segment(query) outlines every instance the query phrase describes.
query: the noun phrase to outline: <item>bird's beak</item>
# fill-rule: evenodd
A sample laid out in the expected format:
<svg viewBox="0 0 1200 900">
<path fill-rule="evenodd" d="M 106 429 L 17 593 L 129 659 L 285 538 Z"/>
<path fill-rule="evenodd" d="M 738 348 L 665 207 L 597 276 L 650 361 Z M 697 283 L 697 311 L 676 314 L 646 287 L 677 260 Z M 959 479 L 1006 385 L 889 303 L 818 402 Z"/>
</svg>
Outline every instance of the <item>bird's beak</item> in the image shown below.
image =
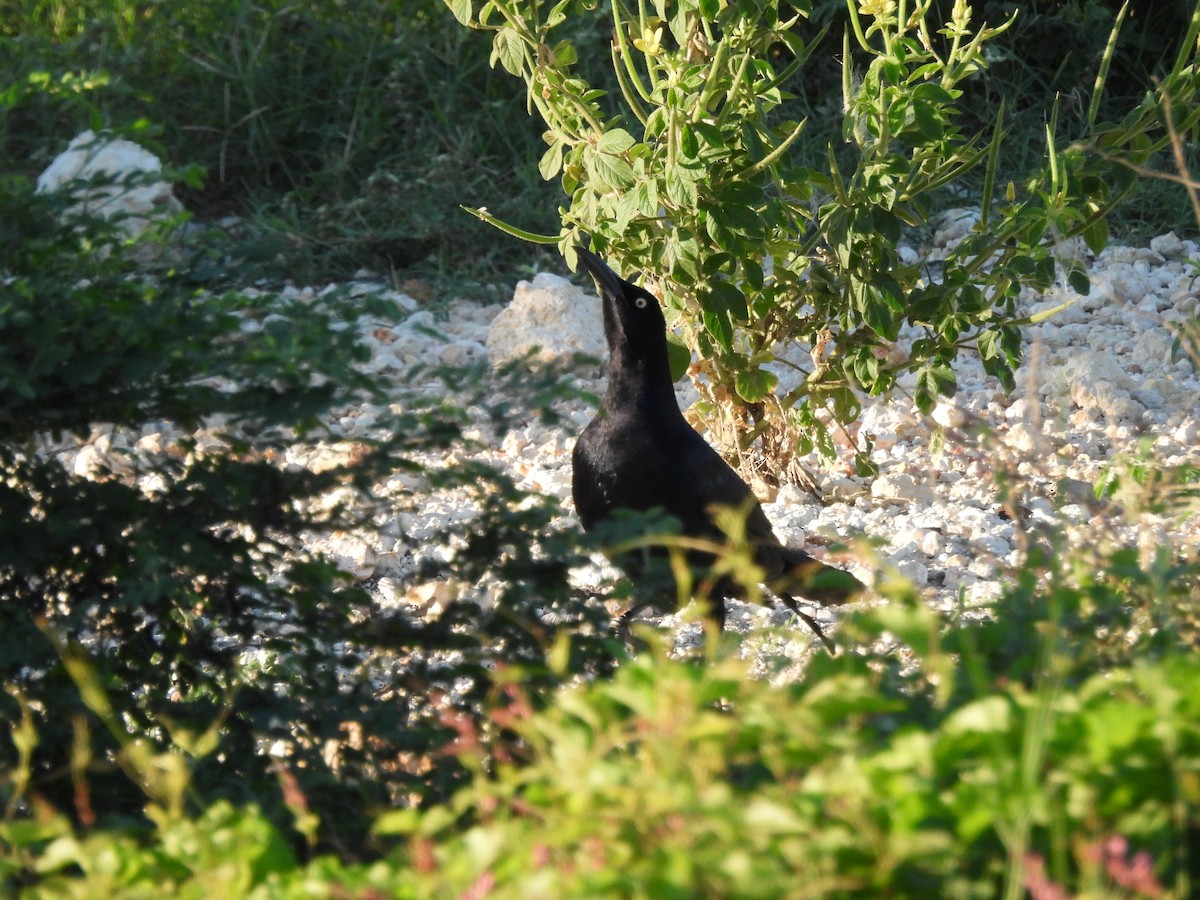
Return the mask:
<svg viewBox="0 0 1200 900">
<path fill-rule="evenodd" d="M 621 280 L 611 268 L 597 255 L 581 244 L 576 247 L 580 260 L 595 281 L 600 291 L 608 294 L 614 298 L 622 296 L 623 290 Z"/>
</svg>

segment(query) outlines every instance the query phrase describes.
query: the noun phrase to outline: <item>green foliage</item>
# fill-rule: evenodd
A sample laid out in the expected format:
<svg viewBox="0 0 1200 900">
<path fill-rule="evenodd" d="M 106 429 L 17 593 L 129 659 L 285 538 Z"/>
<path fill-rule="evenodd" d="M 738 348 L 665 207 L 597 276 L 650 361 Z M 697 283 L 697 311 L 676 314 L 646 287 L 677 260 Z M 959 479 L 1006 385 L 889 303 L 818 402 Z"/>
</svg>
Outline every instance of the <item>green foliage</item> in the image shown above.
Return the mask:
<svg viewBox="0 0 1200 900">
<path fill-rule="evenodd" d="M 503 76 L 488 69 L 488 36 L 464 32 L 438 0 L 356 3 L 184 2 L 12 0 L 0 7 L 0 94 L 33 93 L 28 103 L 0 118 L 0 152 L 32 176 L 83 127 L 123 131 L 154 121 L 155 150 L 181 166 L 199 164 L 212 174 L 203 187 L 186 192 L 188 207 L 210 219 L 229 213 L 245 216 L 246 260 L 271 277 L 334 278 L 364 267 L 402 279 L 412 274 L 456 280 L 493 279 L 519 265 L 551 266 L 552 260 L 460 218 L 456 204 L 482 205 L 529 231 L 555 228 L 555 189 L 539 181 L 540 130 Z M 998 181 L 1021 180 L 1044 156 L 1045 106 L 1056 92 L 1064 97 L 1059 133 L 1068 140 L 1080 136 L 1097 67 L 1119 4 L 1111 0 L 1043 0 L 1023 4 L 1015 25 L 986 45 L 987 68 L 961 84 L 955 119 L 964 135 L 990 129 L 1001 101 L 1008 121 Z M 810 169 L 825 166 L 827 144 L 841 145 L 841 53 L 849 13 L 842 0 L 817 0 L 810 17 L 791 28 L 814 51 L 802 74 L 785 85 L 783 117 L 809 122 L 788 153 Z M 1113 58 L 1101 119 L 1118 120 L 1168 70 L 1187 25 L 1189 3 L 1136 0 L 1126 18 Z M 569 41 L 575 69 L 594 87 L 619 93 L 616 74 L 606 66 L 611 25 L 603 16 L 574 16 L 555 31 Z M 1134 201 L 1121 207 L 1119 230 L 1148 236 L 1187 226 L 1191 216 L 1179 192 L 1142 180 Z M 1013 4 L 990 0 L 973 4 L 977 21 L 1004 22 Z M 952 0 L 933 0 L 929 17 L 936 23 L 949 20 Z M 932 31 L 932 46 L 944 56 L 947 38 Z M 853 44 L 850 50 L 860 71 L 870 60 Z M 51 102 L 43 88 L 57 85 L 62 102 Z M 965 173 L 975 191 L 981 180 Z"/>
<path fill-rule="evenodd" d="M 798 28 L 811 4 L 769 2 L 614 4 L 612 59 L 624 106 L 614 116 L 603 92 L 575 71 L 576 50 L 555 31 L 588 11 L 588 5 L 564 0 L 546 8 L 520 0 L 446 0 L 460 22 L 493 33 L 493 62 L 527 81 L 529 101 L 548 126 L 542 176 L 558 175 L 570 202 L 557 243 L 570 262 L 581 233 L 655 282 L 698 356 L 703 415 L 745 446 L 759 438 L 785 460 L 794 449 L 832 454 L 831 429 L 857 418 L 860 392 L 875 395 L 891 390 L 902 372 L 915 374 L 914 400 L 925 411 L 957 388 L 952 366 L 960 351 L 975 350 L 989 373 L 1009 388 L 1021 356 L 1016 298 L 1022 287 L 1048 288 L 1057 275 L 1049 243 L 1080 234 L 1097 251 L 1108 241 L 1106 215 L 1135 180 L 1132 172 L 1078 145 L 1061 146 L 1054 110 L 1047 128 L 1045 170 L 1002 188 L 996 183 L 1007 109 L 1001 103 L 988 133 L 969 134 L 958 124 L 962 85 L 987 65 L 988 46 L 1013 22 L 982 26 L 967 3 L 956 2 L 941 26 L 929 21 L 931 3 L 849 4 L 851 28 L 844 39 L 842 148 L 830 144 L 823 169 L 800 165 L 791 149 L 802 141 L 807 121 L 791 119 L 788 89 L 802 78 L 815 43 Z M 906 229 L 926 226 L 938 191 L 982 171 L 981 218 L 968 237 L 948 254 L 940 278 L 901 258 L 897 244 Z M 1117 125 L 1097 124 L 1098 102 L 1089 107 L 1087 139 L 1137 165 L 1165 144 L 1157 99 L 1147 97 Z M 1195 18 L 1177 62 L 1160 89 L 1193 128 L 1196 118 Z M 783 393 L 763 367 L 796 346 L 789 363 L 803 358 L 798 384 Z M 1116 42 L 1110 42 L 1095 85 L 1097 98 Z M 1086 279 L 1071 271 L 1071 283 L 1086 291 Z M 852 64 L 852 38 L 862 63 Z"/>
<path fill-rule="evenodd" d="M 1091 572 L 1044 557 L 975 622 L 959 621 L 939 640 L 942 623 L 900 584 L 889 590 L 890 605 L 853 612 L 841 631 L 864 649 L 815 659 L 804 683 L 780 688 L 749 678 L 744 663 L 716 651 L 704 663 L 672 661 L 661 647 L 622 666 L 611 679 L 561 688 L 541 712 L 517 674 L 505 679 L 493 717 L 521 737 L 519 756 L 488 763 L 469 743 L 459 744 L 475 776 L 448 804 L 383 813 L 373 827 L 378 840 L 402 842 L 371 866 L 324 857 L 299 866 L 255 807 L 217 804 L 195 819 L 165 821 L 141 841 L 122 831 L 76 838 L 65 820 L 47 815 L 37 827 L 4 825 L 10 868 L 16 859 L 39 860 L 42 891 L 136 891 L 156 882 L 181 891 L 282 896 L 341 895 L 373 890 L 406 897 L 456 896 L 483 890 L 494 896 L 1019 896 L 1038 883 L 1089 896 L 1191 896 L 1199 874 L 1193 852 L 1200 825 L 1200 666 L 1195 659 L 1197 632 L 1150 635 L 1105 660 L 1088 653 L 1094 634 L 1125 606 L 1140 615 L 1151 593 L 1126 588 L 1139 563 L 1120 551 Z M 1157 583 L 1193 605 L 1200 597 L 1200 571 L 1192 563 Z M 903 667 L 883 637 L 899 638 L 915 652 Z M 996 656 L 997 638 L 1007 641 L 1013 652 Z"/>
</svg>

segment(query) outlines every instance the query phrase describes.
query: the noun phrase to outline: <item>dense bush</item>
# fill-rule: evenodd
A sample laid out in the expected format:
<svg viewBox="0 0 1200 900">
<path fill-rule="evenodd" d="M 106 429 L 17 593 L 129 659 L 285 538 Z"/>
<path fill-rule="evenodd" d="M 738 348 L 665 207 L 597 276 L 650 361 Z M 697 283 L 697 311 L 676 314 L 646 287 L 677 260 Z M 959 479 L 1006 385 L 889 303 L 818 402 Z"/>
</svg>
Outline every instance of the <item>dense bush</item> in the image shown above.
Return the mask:
<svg viewBox="0 0 1200 900">
<path fill-rule="evenodd" d="M 529 689 L 513 677 L 493 718 L 522 737 L 521 754 L 494 767 L 470 740 L 457 746 L 475 778 L 446 805 L 383 814 L 375 835 L 404 842 L 380 862 L 364 867 L 326 856 L 301 866 L 254 806 L 212 805 L 199 817 L 164 817 L 147 842 L 117 831 L 76 840 L 64 820 L 46 815 L 39 827 L 6 828 L 16 848 L 7 862 L 43 849 L 44 891 L 125 892 L 178 887 L 185 896 L 204 891 L 279 896 L 464 896 L 926 896 L 949 897 L 1051 896 L 1050 889 L 1106 897 L 1190 897 L 1200 875 L 1194 848 L 1200 829 L 1200 673 L 1196 626 L 1128 645 L 1120 656 L 1098 661 L 1091 646 L 1095 633 L 1153 596 L 1124 588 L 1141 577 L 1190 606 L 1200 600 L 1197 565 L 1145 569 L 1119 551 L 1082 579 L 1049 558 L 1026 571 L 1027 580 L 997 599 L 983 628 L 961 621 L 946 633 L 918 599 L 894 591 L 890 606 L 854 613 L 843 628 L 870 649 L 815 660 L 804 683 L 781 689 L 749 678 L 744 663 L 715 654 L 703 666 L 648 653 L 620 668 L 611 680 L 561 689 L 546 710 L 534 713 Z M 893 650 L 872 642 L 895 635 L 917 651 L 902 668 Z"/>
</svg>

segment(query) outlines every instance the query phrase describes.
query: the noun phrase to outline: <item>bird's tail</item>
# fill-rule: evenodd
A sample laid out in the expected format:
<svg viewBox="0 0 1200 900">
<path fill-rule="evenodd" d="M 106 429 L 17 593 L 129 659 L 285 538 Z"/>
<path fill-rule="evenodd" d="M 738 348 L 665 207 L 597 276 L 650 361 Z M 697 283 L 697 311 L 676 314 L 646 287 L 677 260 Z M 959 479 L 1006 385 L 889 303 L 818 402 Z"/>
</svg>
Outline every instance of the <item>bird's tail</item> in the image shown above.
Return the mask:
<svg viewBox="0 0 1200 900">
<path fill-rule="evenodd" d="M 778 574 L 772 573 L 768 585 L 771 590 L 781 596 L 796 594 L 809 601 L 825 606 L 839 605 L 851 600 L 867 590 L 866 586 L 851 573 L 820 562 L 803 551 L 781 546 L 778 550 Z"/>
</svg>

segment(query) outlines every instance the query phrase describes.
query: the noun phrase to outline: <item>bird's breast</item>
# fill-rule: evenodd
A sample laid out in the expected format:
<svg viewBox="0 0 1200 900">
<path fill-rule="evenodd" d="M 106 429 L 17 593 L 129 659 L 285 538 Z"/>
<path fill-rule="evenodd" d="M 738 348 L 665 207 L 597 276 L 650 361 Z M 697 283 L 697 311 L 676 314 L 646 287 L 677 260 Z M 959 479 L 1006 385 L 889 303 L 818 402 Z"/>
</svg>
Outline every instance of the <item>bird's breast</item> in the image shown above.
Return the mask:
<svg viewBox="0 0 1200 900">
<path fill-rule="evenodd" d="M 674 487 L 679 478 L 679 447 L 672 430 L 633 418 L 623 420 L 608 416 L 595 419 L 578 438 L 573 455 L 573 491 L 576 508 L 585 527 L 606 518 L 616 509 L 642 510 L 673 507 Z"/>
</svg>

